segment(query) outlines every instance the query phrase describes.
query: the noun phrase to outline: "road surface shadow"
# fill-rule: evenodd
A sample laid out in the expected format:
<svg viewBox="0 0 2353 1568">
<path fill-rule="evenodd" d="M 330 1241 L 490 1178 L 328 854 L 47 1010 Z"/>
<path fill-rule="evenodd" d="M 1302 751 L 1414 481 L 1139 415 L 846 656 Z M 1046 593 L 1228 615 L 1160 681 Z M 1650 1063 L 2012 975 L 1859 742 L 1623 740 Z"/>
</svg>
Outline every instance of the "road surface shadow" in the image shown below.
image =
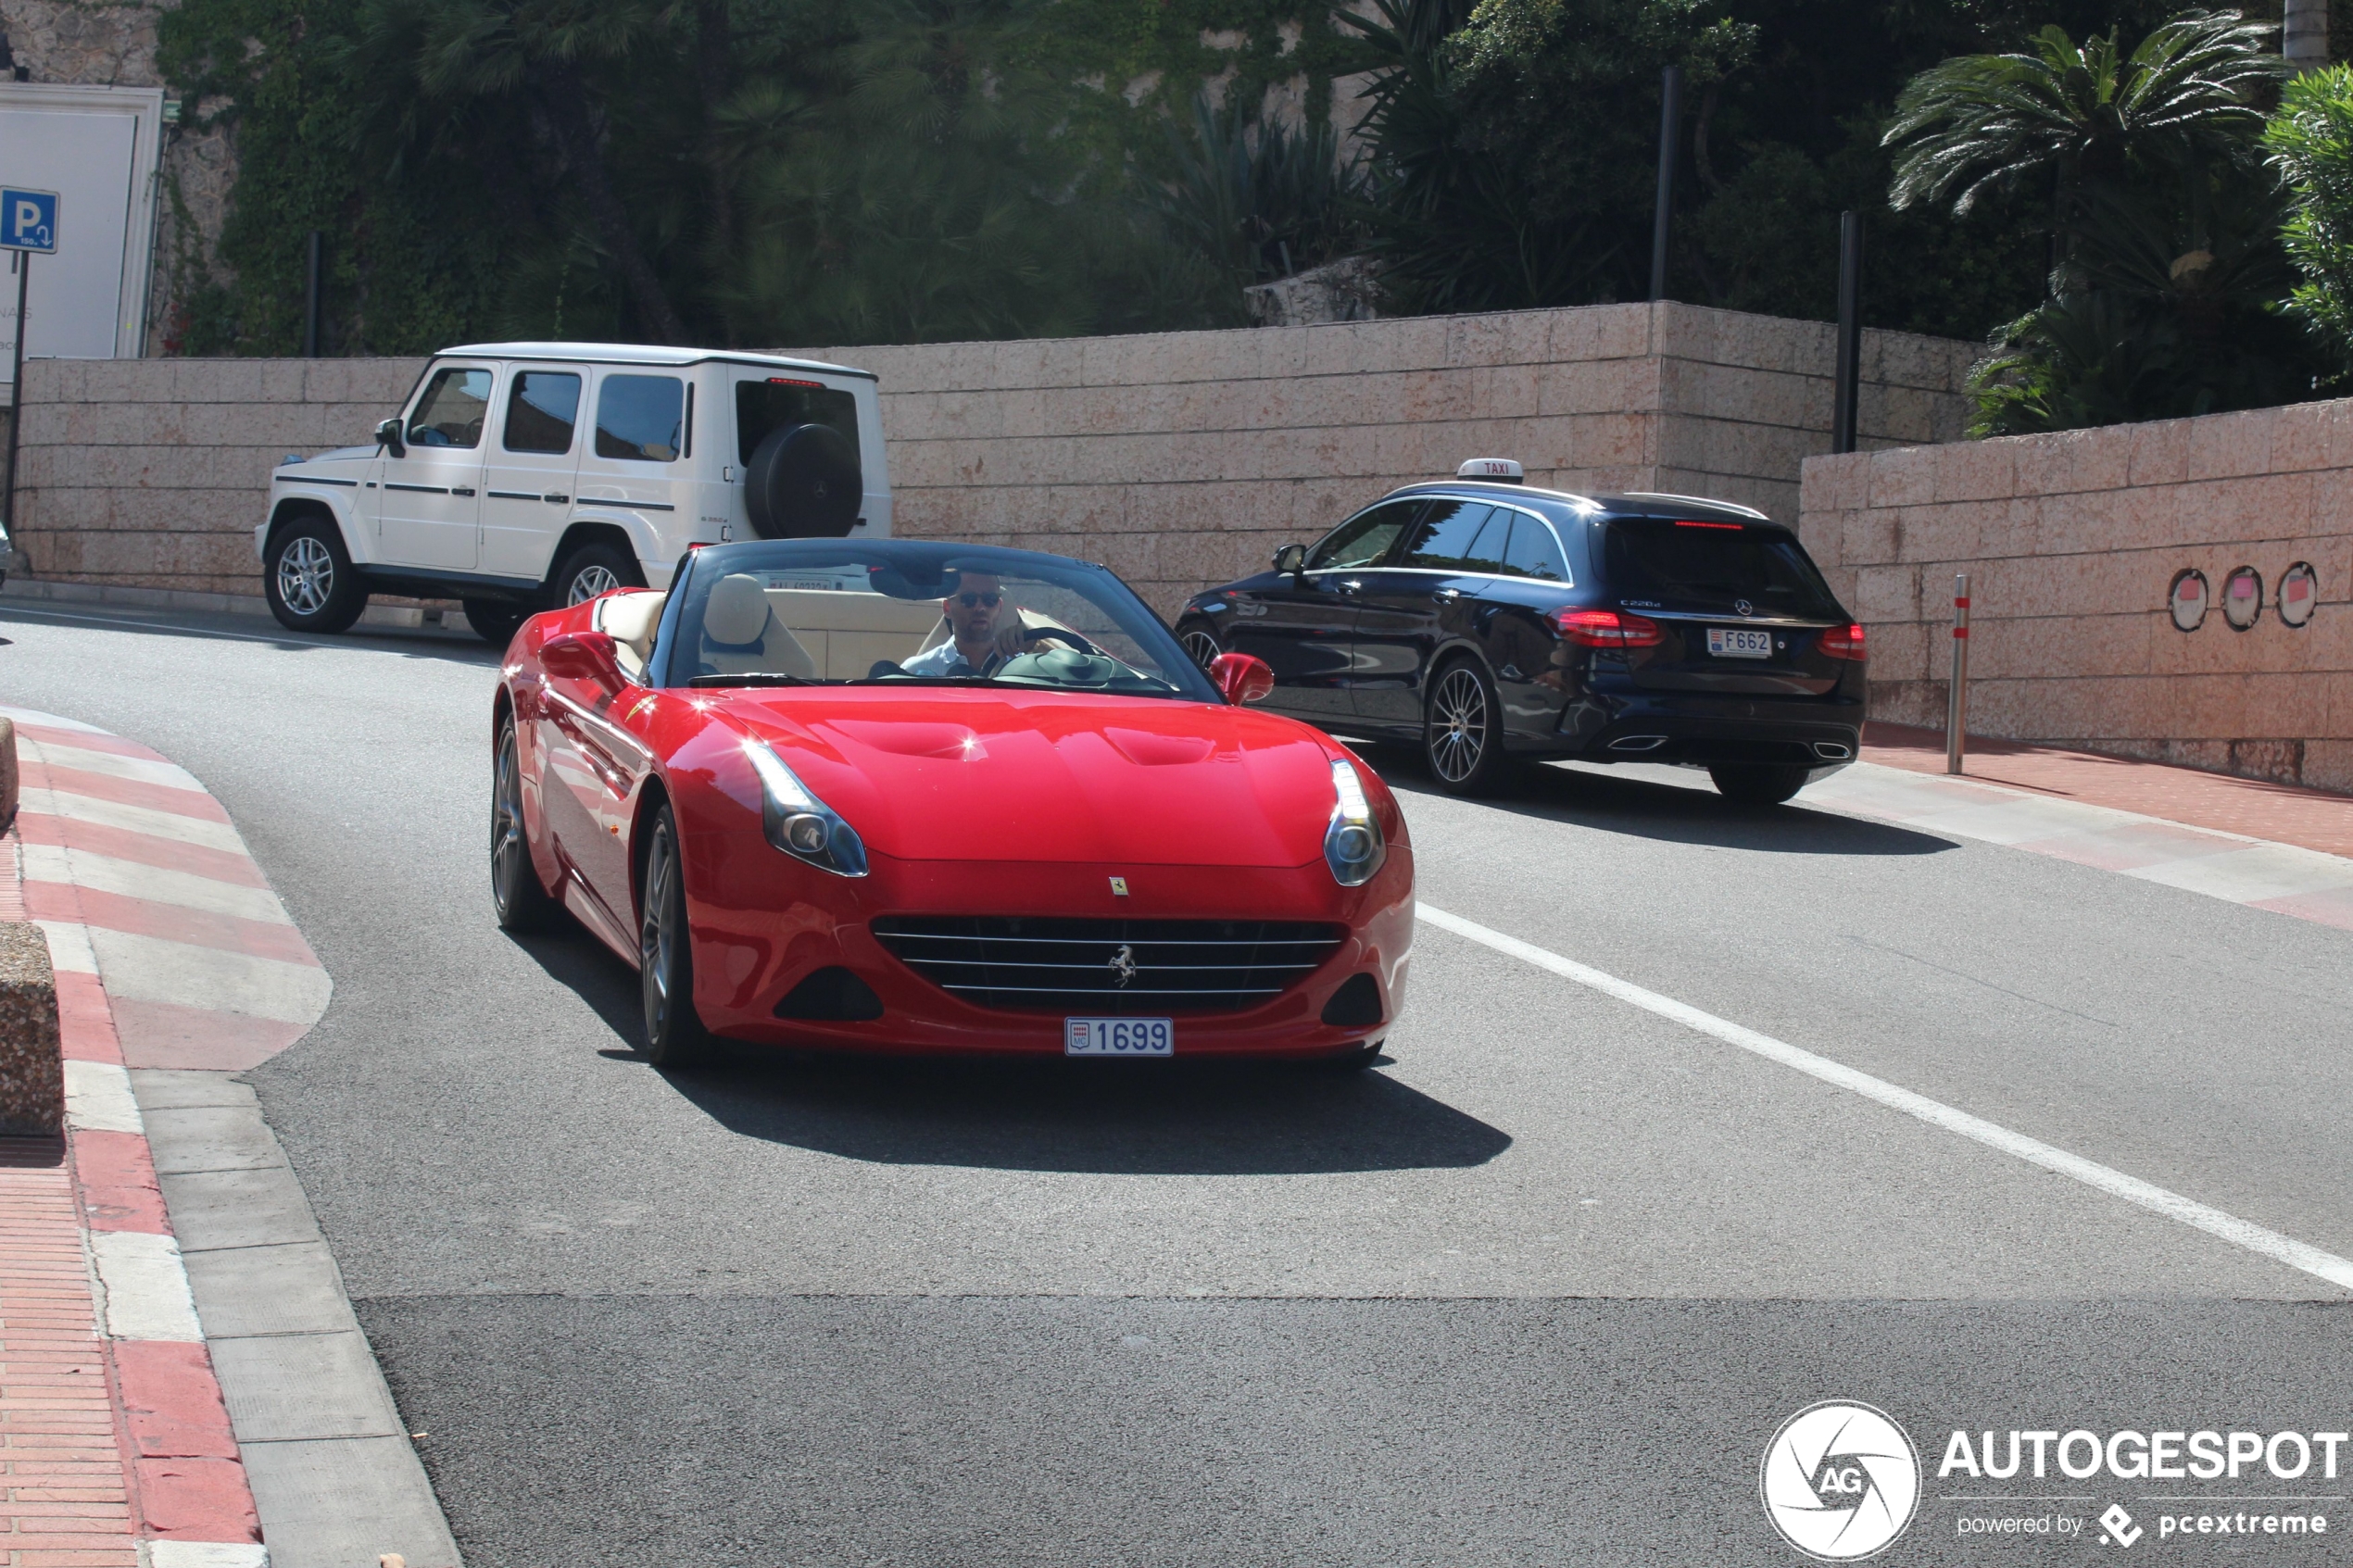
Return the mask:
<svg viewBox="0 0 2353 1568">
<path fill-rule="evenodd" d="M 670 1075 L 673 1085 L 724 1125 L 745 1135 L 874 1162 L 1106 1174 L 1267 1175 L 1471 1167 L 1486 1163 L 1512 1145 L 1510 1135 L 1376 1071 L 1343 1073 L 1309 1067 L 1200 1062 L 977 1061 L 793 1055 L 741 1046 L 708 1068 Z"/>
<path fill-rule="evenodd" d="M 1149 1174 L 1280 1174 L 1479 1166 L 1511 1147 L 1510 1135 L 1376 1071 L 1344 1072 L 1315 1066 L 1176 1060 L 1161 1062 L 860 1056 L 726 1043 L 709 1066 L 666 1074 L 673 1087 L 722 1124 L 744 1135 L 868 1161 L 1065 1173 Z M 598 1053 L 615 1061 L 641 1062 L 642 1022 L 637 976 L 583 930 L 510 939 L 596 1012 L 616 1037 Z"/>
<path fill-rule="evenodd" d="M 1522 768 L 1480 804 L 1506 812 L 1659 841 L 1779 853 L 1885 856 L 1929 855 L 1959 847 L 1951 839 L 1806 806 L 1804 796 L 1780 806 L 1753 807 L 1730 803 L 1710 788 L 1692 788 L 1634 775 L 1538 765 Z M 1408 747 L 1357 747 L 1397 794 L 1440 795 L 1417 752 Z"/>
</svg>

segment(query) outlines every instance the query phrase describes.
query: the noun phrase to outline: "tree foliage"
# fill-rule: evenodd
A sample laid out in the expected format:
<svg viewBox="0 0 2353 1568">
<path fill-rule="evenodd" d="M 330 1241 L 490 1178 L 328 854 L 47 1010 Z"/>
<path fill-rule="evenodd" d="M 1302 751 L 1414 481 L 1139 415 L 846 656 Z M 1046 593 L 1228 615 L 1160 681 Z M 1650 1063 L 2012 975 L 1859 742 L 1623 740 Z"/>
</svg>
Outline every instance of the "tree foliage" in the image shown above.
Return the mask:
<svg viewBox="0 0 2353 1568">
<path fill-rule="evenodd" d="M 2278 310 L 2292 281 L 2279 237 L 2283 193 L 2260 157 L 2265 115 L 2284 69 L 2269 46 L 2277 29 L 2226 11 L 2187 13 L 2160 24 L 2128 50 L 2115 30 L 2078 44 L 2057 28 L 2044 29 L 2028 53 L 1955 57 L 1922 74 L 1906 88 L 1884 140 L 1898 150 L 1891 199 L 1900 207 L 1946 204 L 1962 213 L 1989 193 L 2047 190 L 2050 269 L 2046 300 L 1994 334 L 1998 352 L 1973 373 L 1978 434 L 1996 434 L 2269 405 L 2311 395 L 2317 368 L 2308 341 Z"/>
<path fill-rule="evenodd" d="M 1169 121 L 1185 121 L 1204 76 L 1217 81 L 1218 157 L 1240 153 L 1247 227 L 1274 258 L 1330 250 L 1346 182 L 1306 178 L 1334 144 L 1327 132 L 1285 132 L 1265 107 L 1304 79 L 1306 124 L 1328 124 L 1328 82 L 1347 45 L 1329 24 L 1304 29 L 1273 0 L 872 0 L 852 7 L 799 0 L 189 0 L 161 19 L 169 79 L 234 131 L 245 168 L 217 257 L 182 257 L 185 348 L 285 353 L 299 337 L 303 235 L 313 227 L 328 234 L 331 350 L 392 352 L 506 333 L 803 345 L 1126 330 L 1239 320 L 1245 276 L 1175 222 L 1189 177 Z"/>
<path fill-rule="evenodd" d="M 2284 235 L 2284 247 L 2300 278 L 2291 295 L 2290 309 L 2321 334 L 2331 349 L 2334 372 L 2340 378 L 2353 369 L 2353 67 L 2338 65 L 2304 75 L 2286 85 L 2280 112 L 2268 128 L 2265 140 L 2271 160 L 2288 185 L 2290 215 Z"/>
</svg>

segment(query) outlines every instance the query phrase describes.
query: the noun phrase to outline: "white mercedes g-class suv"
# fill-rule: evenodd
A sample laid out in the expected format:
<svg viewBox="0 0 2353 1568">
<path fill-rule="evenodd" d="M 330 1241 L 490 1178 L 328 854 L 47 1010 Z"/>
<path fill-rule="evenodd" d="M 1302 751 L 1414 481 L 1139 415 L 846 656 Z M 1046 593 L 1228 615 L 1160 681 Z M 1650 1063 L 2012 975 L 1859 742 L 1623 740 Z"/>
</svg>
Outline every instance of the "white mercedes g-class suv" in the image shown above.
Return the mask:
<svg viewBox="0 0 2353 1568">
<path fill-rule="evenodd" d="M 735 352 L 569 343 L 509 343 L 454 347 L 433 358 L 398 414 L 376 427 L 373 445 L 285 460 L 272 473 L 266 518 L 255 532 L 268 604 L 288 629 L 339 633 L 358 620 L 371 593 L 459 599 L 472 626 L 500 646 L 530 614 L 626 585 L 667 586 L 675 564 L 694 545 L 755 537 L 889 536 L 891 507 L 875 375 L 841 366 Z"/>
</svg>

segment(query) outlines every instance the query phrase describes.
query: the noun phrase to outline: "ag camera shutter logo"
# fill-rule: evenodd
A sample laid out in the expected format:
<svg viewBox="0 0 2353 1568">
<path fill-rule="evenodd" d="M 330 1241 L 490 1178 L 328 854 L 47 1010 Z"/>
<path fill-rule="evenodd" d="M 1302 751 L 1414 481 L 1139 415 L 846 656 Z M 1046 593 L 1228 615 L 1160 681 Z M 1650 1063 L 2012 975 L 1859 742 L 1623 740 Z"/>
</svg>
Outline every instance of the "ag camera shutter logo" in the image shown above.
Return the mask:
<svg viewBox="0 0 2353 1568">
<path fill-rule="evenodd" d="M 1808 1558 L 1834 1563 L 1859 1561 L 1879 1552 L 1900 1537 L 1914 1516 L 1922 1485 L 1918 1452 L 1905 1432 L 1885 1413 L 1869 1405 L 1829 1399 L 1806 1408 L 1783 1423 L 1768 1446 L 1760 1469 L 1760 1494 L 1767 1516 L 1787 1542 Z"/>
</svg>

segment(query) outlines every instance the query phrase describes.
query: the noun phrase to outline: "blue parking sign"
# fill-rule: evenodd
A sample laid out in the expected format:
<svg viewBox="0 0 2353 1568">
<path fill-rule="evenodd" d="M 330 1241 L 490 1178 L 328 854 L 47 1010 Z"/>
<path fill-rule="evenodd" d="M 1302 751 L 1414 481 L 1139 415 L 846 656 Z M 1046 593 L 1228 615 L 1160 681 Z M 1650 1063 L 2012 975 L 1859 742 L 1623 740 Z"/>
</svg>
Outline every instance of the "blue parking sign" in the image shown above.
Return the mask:
<svg viewBox="0 0 2353 1568">
<path fill-rule="evenodd" d="M 0 248 L 46 253 L 56 252 L 59 200 L 57 193 L 0 187 Z"/>
</svg>

